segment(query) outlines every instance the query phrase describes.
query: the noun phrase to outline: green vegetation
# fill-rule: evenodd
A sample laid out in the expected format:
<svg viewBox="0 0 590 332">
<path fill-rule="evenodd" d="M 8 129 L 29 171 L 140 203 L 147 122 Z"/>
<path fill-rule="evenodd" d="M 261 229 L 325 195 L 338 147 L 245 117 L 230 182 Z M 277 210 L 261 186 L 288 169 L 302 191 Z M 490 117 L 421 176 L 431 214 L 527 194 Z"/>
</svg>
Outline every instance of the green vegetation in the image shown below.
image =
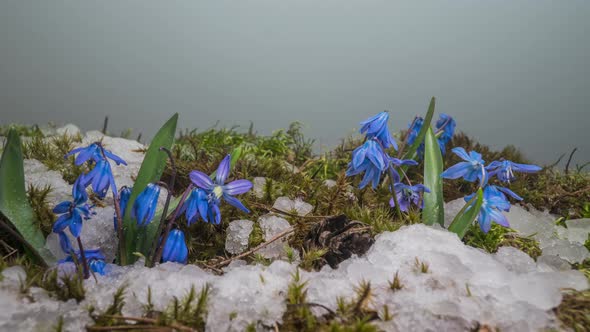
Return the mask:
<svg viewBox="0 0 590 332">
<path fill-rule="evenodd" d="M 301 198 L 315 207 L 309 216 L 301 217 L 291 213 L 286 218 L 295 229 L 284 252 L 288 260 L 297 262 L 295 250 L 301 254 L 300 268 L 308 270 L 314 268 L 327 252 L 327 248 L 308 248 L 304 240 L 314 225 L 324 217 L 343 214 L 350 219 L 362 222 L 373 236 L 386 231 L 394 231 L 405 225 L 420 223 L 422 216 L 419 210 L 412 210 L 401 219 L 389 205 L 390 192 L 385 184 L 376 189 L 358 189 L 359 177 L 349 178 L 344 176 L 352 151 L 360 142 L 359 137 L 347 137 L 332 151 L 314 155 L 312 149 L 313 141 L 304 137 L 301 124 L 295 123 L 285 130 L 279 130 L 268 136 L 257 135 L 252 125 L 245 133 L 236 128 L 211 128 L 203 131 L 193 130 L 180 132 L 171 148 L 179 172 L 174 190 L 175 196 L 189 184 L 188 173 L 195 168 L 211 174 L 224 156 L 239 148 L 242 156 L 233 167 L 229 181 L 240 178 L 266 177 L 261 196 L 245 195 L 240 198 L 252 212 L 247 215 L 225 204 L 221 206 L 223 218 L 221 225 L 196 223 L 189 227 L 182 216 L 177 222 L 185 232 L 189 247 L 189 262 L 208 268 L 229 257 L 224 248 L 228 222 L 237 219 L 257 220 L 261 216 L 273 211 L 272 206 L 277 197 Z M 389 308 L 379 309 L 379 315 L 368 308 L 372 290 L 370 283 L 359 285 L 354 299 L 339 299 L 339 310 L 318 309 L 325 313 L 318 317 L 310 313 L 319 305 L 307 302 L 306 284 L 297 272 L 286 294 L 287 309 L 280 329 L 286 331 L 376 331 L 373 321 L 395 319 Z M 566 174 L 550 167 L 536 174 L 519 174 L 519 180 L 510 187 L 523 196 L 524 201 L 539 209 L 545 208 L 567 219 L 590 216 L 590 174 L 576 170 Z M 125 288 L 115 292 L 112 305 L 100 313 L 91 309 L 95 327 L 137 325 L 141 326 L 184 327 L 203 330 L 206 319 L 206 302 L 211 293 L 207 286 L 198 292 L 192 288 L 184 299 L 175 299 L 161 312 L 156 312 L 149 298 L 143 316 L 134 321 L 124 319 L 121 312 L 124 305 Z M 0 271 L 7 266 L 22 265 L 27 273 L 21 290 L 27 294 L 29 287 L 42 287 L 57 299 L 82 301 L 85 293 L 80 277 L 59 278 L 58 274 L 23 258 L 25 249 L 5 232 L 0 232 Z M 39 128 L 18 127 L 17 132 L 29 137 L 22 145 L 23 157 L 38 159 L 50 169 L 60 172 L 71 184 L 87 168 L 74 166 L 74 157 L 62 158 L 80 141 L 80 137 L 59 136 L 45 137 Z M 468 226 L 463 243 L 494 253 L 502 246 L 514 246 L 536 259 L 541 253 L 537 242 L 531 238 L 518 237 L 513 231 L 494 224 L 486 236 L 477 225 Z M 577 322 L 587 322 L 590 293 L 586 292 L 567 293 L 562 304 L 556 311 L 563 323 L 575 330 Z M 26 193 L 35 221 L 43 236 L 48 235 L 55 217 L 46 201 L 52 188 L 29 187 Z M 463 146 L 467 150 L 477 149 L 487 162 L 502 157 L 521 163 L 528 162 L 515 147 L 508 147 L 496 152 L 459 132 L 448 147 Z M 449 201 L 474 192 L 474 185 L 461 180 L 444 182 L 442 188 L 445 200 Z M 263 242 L 263 233 L 258 223 L 254 223 L 254 231 L 250 234 L 249 245 L 252 249 Z M 388 284 L 392 292 L 403 289 L 404 278 L 416 277 L 396 274 Z M 419 182 L 424 181 L 424 165 L 407 169 L 408 177 Z M 255 253 L 245 258 L 250 263 L 268 265 L 271 261 Z M 429 264 L 416 258 L 416 274 L 429 273 Z M 446 153 L 442 162 L 446 167 L 460 161 L 453 153 Z M 573 266 L 590 277 L 590 260 Z M 167 181 L 172 172 L 168 161 L 163 171 L 163 181 Z M 63 320 L 57 320 L 56 330 L 63 329 Z M 590 238 L 585 244 L 590 250 Z M 0 135 L 7 132 L 0 127 Z M 466 293 L 472 292 L 466 284 Z M 249 327 L 255 330 L 257 322 Z M 333 181 L 327 186 L 325 180 Z"/>
<path fill-rule="evenodd" d="M 555 310 L 556 315 L 565 327 L 569 328 L 576 332 L 585 332 L 589 331 L 590 323 L 590 289 L 581 291 L 570 290 L 564 293 L 562 301 L 560 305 Z"/>
</svg>

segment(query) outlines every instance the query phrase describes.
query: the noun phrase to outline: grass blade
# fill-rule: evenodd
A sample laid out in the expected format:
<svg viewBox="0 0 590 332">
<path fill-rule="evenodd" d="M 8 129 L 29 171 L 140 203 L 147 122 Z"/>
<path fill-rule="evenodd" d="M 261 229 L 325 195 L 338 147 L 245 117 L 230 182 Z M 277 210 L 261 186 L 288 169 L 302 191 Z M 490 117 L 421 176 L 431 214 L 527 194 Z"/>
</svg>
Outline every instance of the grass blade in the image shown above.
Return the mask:
<svg viewBox="0 0 590 332">
<path fill-rule="evenodd" d="M 444 227 L 444 204 L 442 186 L 442 179 L 441 174 L 443 170 L 443 160 L 438 142 L 430 126 L 428 126 L 425 138 L 424 173 L 424 185 L 430 189 L 430 193 L 424 193 L 424 206 L 422 214 L 423 223 L 430 225 L 437 223 Z"/>
<path fill-rule="evenodd" d="M 470 226 L 477 217 L 480 211 L 481 206 L 483 203 L 483 192 L 481 188 L 479 188 L 476 194 L 466 204 L 459 212 L 449 227 L 449 231 L 456 233 L 461 240 L 465 235 Z"/>
<path fill-rule="evenodd" d="M 55 261 L 55 257 L 45 248 L 45 239 L 37 223 L 32 209 L 28 201 L 25 186 L 23 159 L 20 137 L 15 130 L 10 130 L 8 136 L 6 144 L 0 160 L 0 212 L 15 229 L 26 243 L 24 243 L 29 255 L 36 260 L 41 260 L 41 263 L 49 265 Z"/>
<path fill-rule="evenodd" d="M 148 184 L 159 180 L 166 166 L 167 156 L 163 151 L 160 151 L 160 147 L 171 148 L 175 138 L 178 114 L 174 114 L 160 129 L 151 142 L 145 156 L 133 187 L 132 193 L 127 205 L 123 223 L 124 229 L 126 249 L 126 264 L 132 264 L 138 257 L 132 254 L 135 252 L 141 252 L 147 254 L 137 247 L 150 247 L 155 238 L 146 238 L 146 229 L 140 230 L 132 219 L 131 214 L 132 207 L 137 197 L 145 188 Z M 151 223 L 149 227 L 158 227 L 159 220 Z"/>
</svg>

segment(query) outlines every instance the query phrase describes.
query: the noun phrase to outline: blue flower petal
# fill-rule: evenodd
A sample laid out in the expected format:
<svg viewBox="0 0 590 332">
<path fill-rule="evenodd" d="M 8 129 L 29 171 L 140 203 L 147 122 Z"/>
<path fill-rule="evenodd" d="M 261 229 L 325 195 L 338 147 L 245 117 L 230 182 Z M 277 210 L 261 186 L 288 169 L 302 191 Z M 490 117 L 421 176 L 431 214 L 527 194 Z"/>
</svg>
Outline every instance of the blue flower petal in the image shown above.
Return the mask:
<svg viewBox="0 0 590 332">
<path fill-rule="evenodd" d="M 226 201 L 231 205 L 247 213 L 251 212 L 236 198 L 226 194 L 223 195 L 223 196 Z"/>
<path fill-rule="evenodd" d="M 52 228 L 52 232 L 58 233 L 63 232 L 64 229 L 70 225 L 72 216 L 71 213 L 60 215 L 54 224 Z"/>
<path fill-rule="evenodd" d="M 471 169 L 471 163 L 467 162 L 460 162 L 445 170 L 441 175 L 442 177 L 448 179 L 456 179 L 461 177 L 468 173 Z"/>
<path fill-rule="evenodd" d="M 214 185 L 209 176 L 202 172 L 198 171 L 195 170 L 190 172 L 189 176 L 191 180 L 196 186 L 206 190 L 211 190 Z"/>
<path fill-rule="evenodd" d="M 229 175 L 230 167 L 231 156 L 227 155 L 221 162 L 218 167 L 216 174 L 216 183 L 219 185 L 223 185 Z"/>
<path fill-rule="evenodd" d="M 59 214 L 65 213 L 68 212 L 72 204 L 70 201 L 64 201 L 55 206 L 55 207 L 53 210 L 54 213 Z"/>
<path fill-rule="evenodd" d="M 241 179 L 240 180 L 236 180 L 229 183 L 223 187 L 223 191 L 229 195 L 235 195 L 242 194 L 247 192 L 251 189 L 253 185 L 252 184 L 249 180 Z"/>
</svg>

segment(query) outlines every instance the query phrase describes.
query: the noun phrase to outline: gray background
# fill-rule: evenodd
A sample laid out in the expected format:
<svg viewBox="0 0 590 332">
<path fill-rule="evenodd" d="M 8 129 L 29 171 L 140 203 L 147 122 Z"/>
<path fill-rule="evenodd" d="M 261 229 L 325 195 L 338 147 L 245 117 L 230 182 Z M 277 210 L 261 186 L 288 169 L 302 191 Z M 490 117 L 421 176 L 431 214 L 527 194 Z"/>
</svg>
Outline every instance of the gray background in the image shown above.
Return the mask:
<svg viewBox="0 0 590 332">
<path fill-rule="evenodd" d="M 358 127 L 357 122 L 386 108 L 392 112 L 391 124 L 397 129 L 405 127 L 414 115 L 424 113 L 431 95 L 438 96 L 438 110 L 455 116 L 459 128 L 485 143 L 499 147 L 511 143 L 523 148 L 527 155 L 539 163 L 549 163 L 575 146 L 580 148 L 575 162 L 590 161 L 590 135 L 585 132 L 590 125 L 590 1 L 428 1 L 278 1 L 6 1 L 0 1 L 0 124 L 21 123 L 72 122 L 86 130 L 100 128 L 105 115 L 111 116 L 110 130 L 119 131 L 131 126 L 149 137 L 174 112 L 180 112 L 182 128 L 210 128 L 218 119 L 222 125 L 248 127 L 250 119 L 265 134 L 299 119 L 306 124 L 306 132 L 327 149 Z"/>
</svg>

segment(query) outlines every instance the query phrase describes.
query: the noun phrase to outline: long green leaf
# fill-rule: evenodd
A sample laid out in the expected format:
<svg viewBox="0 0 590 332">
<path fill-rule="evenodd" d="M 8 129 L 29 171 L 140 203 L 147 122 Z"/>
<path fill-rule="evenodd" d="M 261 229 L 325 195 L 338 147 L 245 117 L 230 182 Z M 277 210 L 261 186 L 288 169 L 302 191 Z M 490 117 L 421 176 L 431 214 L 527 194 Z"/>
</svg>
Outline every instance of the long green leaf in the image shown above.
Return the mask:
<svg viewBox="0 0 590 332">
<path fill-rule="evenodd" d="M 449 227 L 449 231 L 454 232 L 462 239 L 465 235 L 470 226 L 479 214 L 481 206 L 483 203 L 483 192 L 481 188 L 479 188 L 476 194 L 472 198 L 459 212 Z"/>
<path fill-rule="evenodd" d="M 411 146 L 407 150 L 402 159 L 414 159 L 416 152 L 421 144 L 423 143 L 427 131 L 430 126 L 434 114 L 435 106 L 435 97 L 432 97 L 429 105 L 427 113 L 424 119 L 423 124 L 415 140 Z M 404 171 L 408 167 L 403 167 Z"/>
<path fill-rule="evenodd" d="M 424 185 L 429 188 L 430 193 L 424 193 L 424 206 L 422 215 L 423 223 L 430 225 L 437 223 L 444 227 L 444 205 L 441 174 L 443 170 L 443 160 L 438 142 L 431 128 L 428 127 L 425 139 L 424 170 Z"/>
<path fill-rule="evenodd" d="M 34 259 L 42 259 L 45 264 L 49 265 L 55 262 L 55 258 L 45 247 L 45 239 L 35 219 L 35 216 L 27 198 L 25 186 L 23 159 L 20 137 L 15 130 L 10 130 L 8 136 L 6 144 L 0 160 L 0 211 L 18 232 L 27 243 L 23 243 Z"/>
<path fill-rule="evenodd" d="M 146 230 L 138 228 L 131 217 L 131 212 L 133 204 L 138 195 L 143 191 L 148 184 L 159 180 L 166 166 L 167 156 L 160 148 L 163 147 L 171 149 L 175 136 L 178 117 L 178 114 L 174 114 L 160 129 L 151 142 L 145 156 L 133 187 L 132 193 L 125 210 L 124 225 L 126 252 L 126 258 L 125 263 L 130 264 L 134 262 L 137 258 L 133 253 L 138 252 L 146 253 L 141 250 L 148 243 L 147 247 L 156 238 L 146 238 Z M 159 220 L 155 220 L 149 226 L 157 228 Z"/>
</svg>

